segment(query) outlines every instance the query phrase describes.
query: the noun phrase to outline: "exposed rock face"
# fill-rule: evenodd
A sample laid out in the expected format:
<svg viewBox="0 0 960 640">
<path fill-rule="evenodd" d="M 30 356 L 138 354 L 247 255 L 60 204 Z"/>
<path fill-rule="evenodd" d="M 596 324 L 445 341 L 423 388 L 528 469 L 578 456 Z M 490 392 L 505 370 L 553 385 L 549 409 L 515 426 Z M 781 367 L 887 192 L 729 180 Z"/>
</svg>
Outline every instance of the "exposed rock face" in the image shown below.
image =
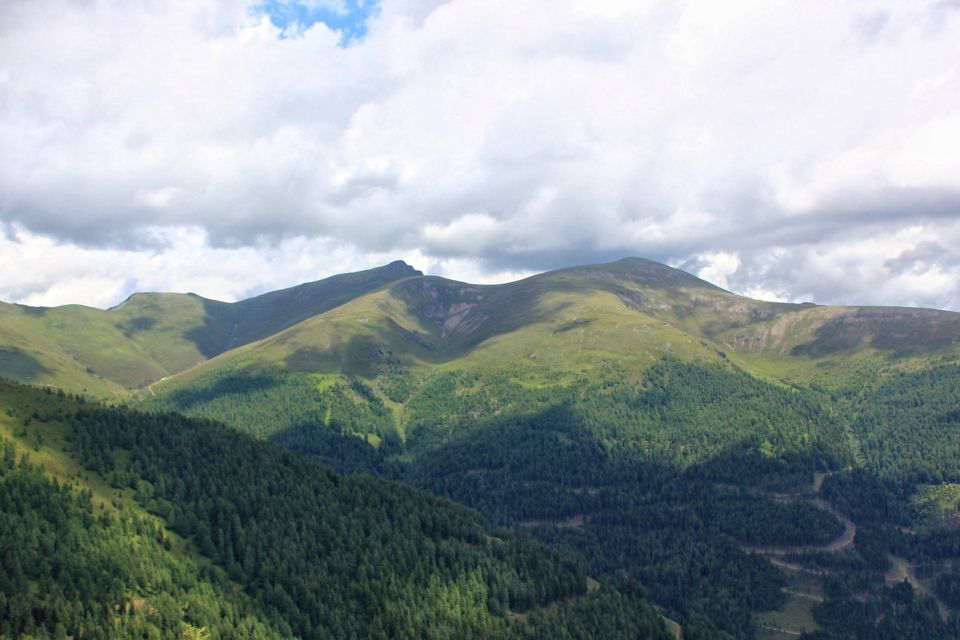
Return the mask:
<svg viewBox="0 0 960 640">
<path fill-rule="evenodd" d="M 484 298 L 482 288 L 477 286 L 465 286 L 461 284 L 433 278 L 404 283 L 399 288 L 400 292 L 419 314 L 433 322 L 440 329 L 442 338 L 473 333 L 487 320 L 488 316 L 477 311 L 477 307 Z"/>
</svg>

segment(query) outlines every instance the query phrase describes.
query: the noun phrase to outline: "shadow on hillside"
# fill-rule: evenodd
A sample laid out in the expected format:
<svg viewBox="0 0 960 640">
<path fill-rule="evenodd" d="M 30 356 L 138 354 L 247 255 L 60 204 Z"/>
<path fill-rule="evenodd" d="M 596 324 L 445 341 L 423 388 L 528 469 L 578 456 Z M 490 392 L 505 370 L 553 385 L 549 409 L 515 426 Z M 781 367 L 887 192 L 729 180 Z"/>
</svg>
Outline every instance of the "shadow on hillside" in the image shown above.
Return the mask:
<svg viewBox="0 0 960 640">
<path fill-rule="evenodd" d="M 18 309 L 25 314 L 36 317 L 41 317 L 45 316 L 50 309 L 50 307 L 35 307 L 24 305 L 18 304 L 14 304 Z"/>
<path fill-rule="evenodd" d="M 867 341 L 871 347 L 888 352 L 892 358 L 897 358 L 947 348 L 960 342 L 960 314 L 928 309 L 892 308 L 879 307 L 861 309 L 843 313 L 827 320 L 816 329 L 814 339 L 807 343 L 795 346 L 790 355 L 818 357 L 852 351 Z"/>
<path fill-rule="evenodd" d="M 393 353 L 389 346 L 390 340 L 381 335 L 362 334 L 353 336 L 344 344 L 325 349 L 314 346 L 301 347 L 285 358 L 285 364 L 289 370 L 311 373 L 340 373 L 347 376 L 372 378 L 376 376 L 380 365 L 389 360 Z"/>
<path fill-rule="evenodd" d="M 397 451 L 398 443 L 385 440 L 378 449 L 359 436 L 343 433 L 335 424 L 328 426 L 314 422 L 306 422 L 284 429 L 271 435 L 269 440 L 293 452 L 313 459 L 332 468 L 340 473 L 369 473 L 384 477 L 397 478 L 402 475 L 403 463 L 387 460 L 387 454 Z"/>
<path fill-rule="evenodd" d="M 444 362 L 442 350 L 429 336 L 405 328 L 388 318 L 387 329 L 371 328 L 368 333 L 352 335 L 344 344 L 336 343 L 326 348 L 315 346 L 305 346 L 296 350 L 285 358 L 284 363 L 289 370 L 310 373 L 340 373 L 348 376 L 372 378 L 381 373 L 383 368 L 414 357 L 418 359 L 437 363 Z"/>
<path fill-rule="evenodd" d="M 194 343 L 199 351 L 207 358 L 212 358 L 237 345 L 231 344 L 231 336 L 233 327 L 232 306 L 228 303 L 212 300 L 202 299 L 204 311 L 203 324 L 189 329 L 182 334 L 184 338 Z"/>
<path fill-rule="evenodd" d="M 42 364 L 38 360 L 21 349 L 16 347 L 0 347 L 0 375 L 24 382 L 33 382 L 36 377 L 53 373 L 53 371 Z"/>
<path fill-rule="evenodd" d="M 212 385 L 196 388 L 186 388 L 176 390 L 169 395 L 169 400 L 179 410 L 187 410 L 198 404 L 206 402 L 225 396 L 243 394 L 253 391 L 265 389 L 279 385 L 283 382 L 281 377 L 264 374 L 232 374 L 216 380 Z"/>
<path fill-rule="evenodd" d="M 202 299 L 205 312 L 203 325 L 187 331 L 183 337 L 193 342 L 206 357 L 211 358 L 226 351 L 273 335 L 296 324 L 337 307 L 399 279 L 423 274 L 399 261 L 383 267 L 361 272 L 336 275 L 325 279 L 267 293 L 233 303 Z"/>
<path fill-rule="evenodd" d="M 130 338 L 137 333 L 150 330 L 157 324 L 157 319 L 149 316 L 140 316 L 131 318 L 124 322 L 115 323 L 114 326 L 119 329 L 123 333 L 125 337 Z"/>
<path fill-rule="evenodd" d="M 534 519 L 561 519 L 602 510 L 609 501 L 632 503 L 651 491 L 672 494 L 675 499 L 722 485 L 735 492 L 752 492 L 761 487 L 773 491 L 811 485 L 815 472 L 838 468 L 842 461 L 816 447 L 772 457 L 761 453 L 758 440 L 733 441 L 710 458 L 686 467 L 613 443 L 607 443 L 565 402 L 523 416 L 501 417 L 461 426 L 445 433 L 445 443 L 435 444 L 427 426 L 412 430 L 408 435 L 413 460 L 406 479 L 417 486 L 477 508 L 499 524 Z"/>
<path fill-rule="evenodd" d="M 438 336 L 436 352 L 440 361 L 447 361 L 495 336 L 512 332 L 527 326 L 553 319 L 573 304 L 565 301 L 544 310 L 541 304 L 543 297 L 552 293 L 581 291 L 576 284 L 561 281 L 544 283 L 528 279 L 508 284 L 488 286 L 470 285 L 435 277 L 427 277 L 398 283 L 391 291 L 406 304 L 408 309 L 428 325 L 433 325 Z"/>
</svg>

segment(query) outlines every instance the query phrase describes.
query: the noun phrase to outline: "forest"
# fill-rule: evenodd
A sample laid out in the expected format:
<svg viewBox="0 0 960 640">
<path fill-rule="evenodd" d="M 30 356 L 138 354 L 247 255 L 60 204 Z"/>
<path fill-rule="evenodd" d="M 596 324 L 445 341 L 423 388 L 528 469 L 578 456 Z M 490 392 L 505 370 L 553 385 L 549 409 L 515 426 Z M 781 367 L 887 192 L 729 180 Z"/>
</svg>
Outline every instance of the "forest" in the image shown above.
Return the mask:
<svg viewBox="0 0 960 640">
<path fill-rule="evenodd" d="M 2 568 L 1 632 L 9 637 L 167 637 L 201 628 L 212 637 L 334 637 L 341 638 L 570 637 L 667 637 L 660 616 L 644 598 L 606 586 L 588 591 L 584 564 L 575 554 L 546 546 L 520 531 L 487 532 L 477 512 L 402 484 L 363 475 L 345 477 L 271 444 L 261 442 L 216 423 L 170 414 L 140 412 L 76 402 L 47 392 L 46 409 L 26 416 L 24 431 L 37 424 L 61 423 L 72 457 L 118 490 L 128 490 L 145 513 L 140 517 L 98 509 L 88 491 L 52 481 L 25 459 L 17 460 L 14 444 L 5 443 L 0 487 Z M 207 569 L 193 568 L 183 554 L 173 553 L 172 539 L 188 541 Z M 36 393 L 14 387 L 12 394 Z"/>
<path fill-rule="evenodd" d="M 766 383 L 730 365 L 683 362 L 667 357 L 638 376 L 610 363 L 589 379 L 530 385 L 507 369 L 487 374 L 450 370 L 422 378 L 392 362 L 375 379 L 264 370 L 203 378 L 196 384 L 150 402 L 148 412 L 47 395 L 49 408 L 27 418 L 63 424 L 72 457 L 113 486 L 129 491 L 148 517 L 97 512 L 81 488 L 49 485 L 50 499 L 77 521 L 77 547 L 103 548 L 113 559 L 131 556 L 115 550 L 134 530 L 156 548 L 156 557 L 133 569 L 111 570 L 109 581 L 75 558 L 50 566 L 32 561 L 45 543 L 24 546 L 4 586 L 8 636 L 111 624 L 165 634 L 171 629 L 204 627 L 220 638 L 241 623 L 280 637 L 663 637 L 665 617 L 680 624 L 685 638 L 753 638 L 763 634 L 758 615 L 785 607 L 797 576 L 812 576 L 817 602 L 807 604 L 817 638 L 958 638 L 960 532 L 938 525 L 917 501 L 935 488 L 960 481 L 960 404 L 952 384 L 960 375 L 955 365 L 892 373 L 855 388 L 791 387 Z M 51 601 L 23 601 L 23 585 L 53 580 L 66 565 L 76 576 L 93 572 L 77 591 L 37 588 L 73 614 L 67 621 L 50 615 Z M 141 566 L 181 566 L 194 560 L 164 548 L 172 540 L 186 540 L 209 567 L 170 587 Z M 203 602 L 158 619 L 157 608 L 130 604 L 160 592 Z M 47 482 L 37 469 L 17 461 L 5 463 L 5 488 Z M 42 520 L 8 520 L 4 541 L 23 537 L 8 523 L 22 521 L 42 533 Z M 228 611 L 221 626 L 193 611 Z M 902 565 L 921 577 L 891 578 Z M 113 604 L 87 610 L 90 600 Z"/>
<path fill-rule="evenodd" d="M 168 396 L 164 406 L 227 422 L 348 473 L 370 474 L 402 481 L 477 509 L 488 526 L 519 529 L 582 560 L 590 573 L 611 584 L 635 585 L 685 626 L 686 636 L 754 638 L 757 612 L 783 606 L 789 577 L 752 549 L 784 548 L 804 571 L 840 572 L 822 585 L 827 601 L 811 610 L 823 637 L 866 637 L 924 629 L 929 637 L 955 637 L 957 616 L 946 604 L 954 590 L 949 534 L 940 529 L 907 534 L 918 515 L 914 495 L 924 487 L 960 479 L 960 460 L 953 448 L 960 439 L 960 406 L 952 384 L 960 372 L 952 365 L 878 377 L 872 383 L 843 389 L 769 384 L 730 365 L 683 362 L 667 356 L 638 376 L 612 361 L 588 379 L 530 386 L 508 369 L 490 373 L 442 371 L 420 379 L 393 363 L 374 380 L 329 379 L 291 372 L 259 372 L 270 380 L 254 393 L 267 425 L 290 425 L 265 434 L 247 420 L 229 422 L 254 397 L 238 387 L 220 394 L 216 379 L 192 388 L 197 401 L 189 407 Z M 884 579 L 892 555 L 930 568 L 932 593 L 892 591 Z M 845 532 L 834 514 L 814 504 L 814 497 L 824 500 L 860 526 L 848 552 L 816 553 Z M 830 614 L 831 607 L 852 598 L 871 603 L 870 615 L 848 618 Z M 884 613 L 897 602 L 897 617 Z M 812 489 L 816 475 L 823 479 L 817 491 Z"/>
</svg>

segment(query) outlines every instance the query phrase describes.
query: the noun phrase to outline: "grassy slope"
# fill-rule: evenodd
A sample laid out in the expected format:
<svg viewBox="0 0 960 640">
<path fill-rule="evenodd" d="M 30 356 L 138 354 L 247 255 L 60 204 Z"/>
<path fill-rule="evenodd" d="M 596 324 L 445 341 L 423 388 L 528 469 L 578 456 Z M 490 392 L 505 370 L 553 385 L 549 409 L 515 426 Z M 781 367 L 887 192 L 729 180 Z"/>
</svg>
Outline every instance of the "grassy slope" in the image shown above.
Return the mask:
<svg viewBox="0 0 960 640">
<path fill-rule="evenodd" d="M 0 376 L 104 396 L 124 396 L 128 390 L 155 385 L 148 393 L 189 384 L 207 372 L 269 366 L 300 372 L 334 373 L 374 380 L 385 362 L 398 363 L 422 377 L 438 369 L 456 369 L 484 373 L 508 369 L 530 384 L 569 382 L 612 363 L 637 372 L 666 354 L 693 361 L 728 360 L 759 377 L 783 383 L 840 386 L 860 382 L 891 366 L 909 368 L 956 360 L 960 351 L 960 314 L 925 309 L 816 306 L 763 302 L 732 294 L 681 271 L 641 259 L 630 258 L 607 264 L 563 269 L 503 285 L 479 286 L 424 276 L 402 263 L 301 285 L 232 304 L 211 301 L 189 294 L 137 294 L 108 312 L 75 305 L 46 309 L 0 304 Z"/>
<path fill-rule="evenodd" d="M 83 488 L 91 490 L 95 504 L 104 504 L 106 508 L 114 510 L 118 501 L 136 510 L 131 492 L 113 488 L 98 475 L 81 467 L 69 454 L 70 446 L 65 437 L 65 427 L 61 421 L 41 421 L 31 417 L 36 412 L 47 412 L 49 397 L 28 388 L 11 385 L 0 381 L 0 437 L 14 443 L 18 450 L 18 455 L 25 455 L 32 463 L 43 465 L 45 472 L 61 482 L 76 481 Z M 72 401 L 63 402 L 72 409 L 76 406 Z"/>
<path fill-rule="evenodd" d="M 159 293 L 134 294 L 124 303 L 107 311 L 76 305 L 51 308 L 34 308 L 0 303 L 0 374 L 25 382 L 50 385 L 76 392 L 84 391 L 99 396 L 122 396 L 126 389 L 144 387 L 153 382 L 196 365 L 224 351 L 271 334 L 400 278 L 420 273 L 401 262 L 354 274 L 344 274 L 231 304 L 210 300 L 191 294 Z"/>
<path fill-rule="evenodd" d="M 508 369 L 530 384 L 568 382 L 610 363 L 638 372 L 667 353 L 684 360 L 705 362 L 727 360 L 760 377 L 781 382 L 846 384 L 890 366 L 909 368 L 928 363 L 956 360 L 960 351 L 960 314 L 925 309 L 830 307 L 763 302 L 737 296 L 677 270 L 638 259 L 626 259 L 613 263 L 551 272 L 506 285 L 475 286 L 433 277 L 405 279 L 385 289 L 363 296 L 260 341 L 226 353 L 155 388 L 178 388 L 210 372 L 264 367 L 375 378 L 385 360 L 401 363 L 421 376 L 442 368 L 486 373 Z"/>
<path fill-rule="evenodd" d="M 0 375 L 35 384 L 56 386 L 71 391 L 86 390 L 95 395 L 110 395 L 122 392 L 122 386 L 105 379 L 93 372 L 88 366 L 69 351 L 68 347 L 60 342 L 60 332 L 49 326 L 42 318 L 39 311 L 15 305 L 0 303 Z"/>
</svg>

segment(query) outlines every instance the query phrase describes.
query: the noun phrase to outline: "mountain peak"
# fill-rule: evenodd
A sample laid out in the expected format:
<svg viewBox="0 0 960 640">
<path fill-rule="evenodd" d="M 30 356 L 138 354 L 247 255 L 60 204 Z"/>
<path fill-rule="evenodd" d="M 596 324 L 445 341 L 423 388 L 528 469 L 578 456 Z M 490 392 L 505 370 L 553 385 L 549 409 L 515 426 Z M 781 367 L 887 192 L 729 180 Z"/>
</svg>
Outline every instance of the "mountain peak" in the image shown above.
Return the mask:
<svg viewBox="0 0 960 640">
<path fill-rule="evenodd" d="M 626 279 L 641 283 L 648 286 L 669 288 L 678 286 L 689 287 L 707 288 L 716 290 L 720 288 L 685 271 L 651 260 L 633 256 L 629 256 L 611 262 L 579 266 L 559 271 L 589 274 L 595 276 L 612 276 Z"/>
<path fill-rule="evenodd" d="M 377 270 L 381 270 L 391 275 L 401 277 L 407 277 L 424 276 L 423 272 L 414 268 L 403 260 L 396 260 L 392 262 L 377 269 Z"/>
</svg>

